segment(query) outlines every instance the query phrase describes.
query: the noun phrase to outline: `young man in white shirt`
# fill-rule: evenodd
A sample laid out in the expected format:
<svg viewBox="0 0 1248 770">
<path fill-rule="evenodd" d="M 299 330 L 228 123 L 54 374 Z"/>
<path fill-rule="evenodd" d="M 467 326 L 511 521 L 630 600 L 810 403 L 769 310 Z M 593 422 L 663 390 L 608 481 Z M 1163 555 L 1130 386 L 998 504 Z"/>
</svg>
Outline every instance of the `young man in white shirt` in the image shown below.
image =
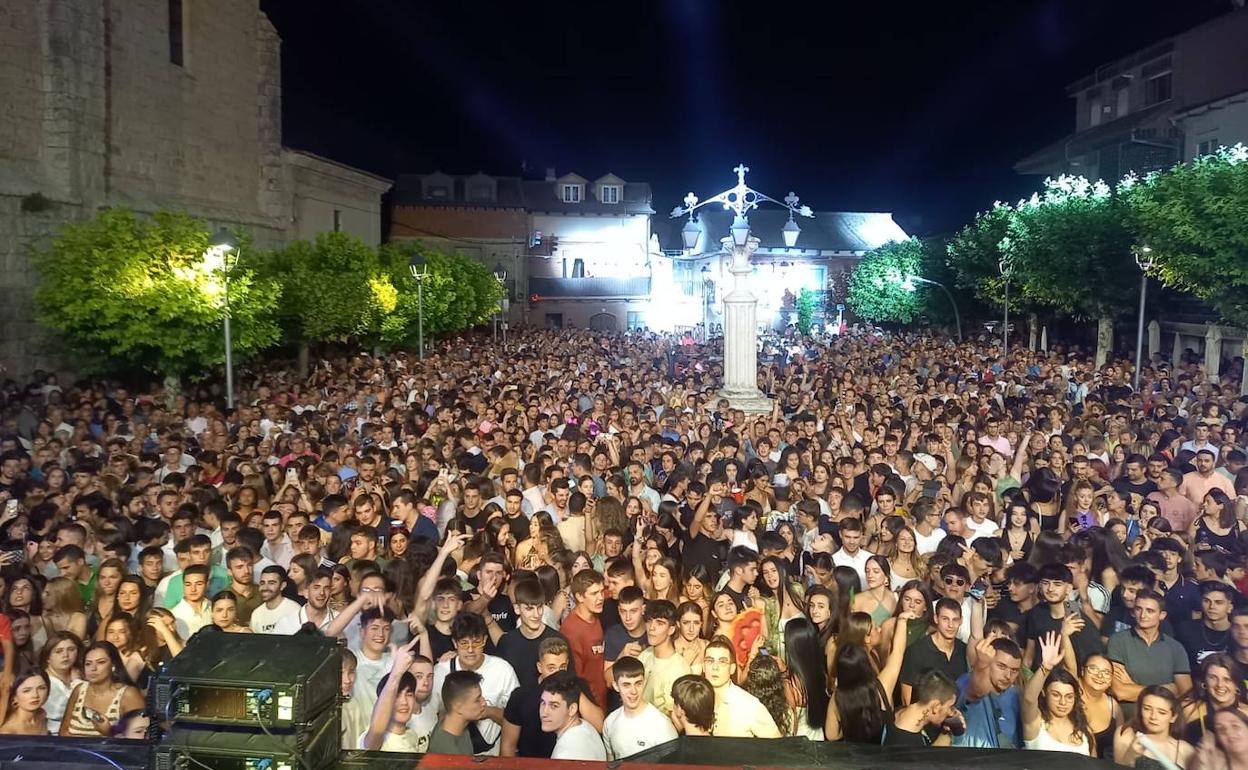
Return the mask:
<svg viewBox="0 0 1248 770">
<path fill-rule="evenodd" d="M 966 503 L 970 516 L 965 522 L 966 528 L 970 530 L 973 535 L 967 540 L 968 544 L 979 538 L 997 538 L 1002 530 L 995 521 L 987 518 L 990 507 L 990 499 L 986 494 L 976 491 L 970 491 L 965 497 Z"/>
<path fill-rule="evenodd" d="M 543 732 L 557 734 L 557 740 L 551 758 L 572 760 L 605 761 L 607 756 L 602 738 L 596 730 L 580 716 L 580 696 L 584 688 L 582 681 L 572 672 L 562 671 L 547 677 L 541 684 L 542 691 L 539 712 Z"/>
<path fill-rule="evenodd" d="M 713 735 L 717 737 L 741 737 L 780 738 L 781 734 L 772 716 L 758 699 L 733 683 L 732 678 L 737 669 L 735 654 L 730 641 L 723 637 L 717 637 L 709 642 L 704 652 L 703 673 L 715 691 L 715 713 Z"/>
<path fill-rule="evenodd" d="M 205 597 L 210 570 L 204 565 L 190 565 L 182 572 L 183 598 L 170 610 L 175 618 L 178 634 L 184 640 L 188 640 L 195 632 L 212 623 L 211 602 Z"/>
<path fill-rule="evenodd" d="M 297 618 L 300 628 L 309 622 L 324 634 L 331 624 L 337 617 L 338 613 L 332 609 L 328 605 L 332 587 L 332 571 L 321 567 L 316 573 L 308 585 L 308 600 L 306 604 L 300 607 Z"/>
<path fill-rule="evenodd" d="M 832 555 L 832 560 L 835 566 L 846 566 L 854 568 L 858 574 L 862 586 L 866 587 L 865 564 L 872 554 L 861 547 L 864 534 L 863 522 L 856 518 L 846 518 L 840 524 L 839 531 L 842 547 Z"/>
<path fill-rule="evenodd" d="M 636 657 L 620 657 L 612 668 L 615 687 L 621 697 L 622 707 L 607 715 L 603 729 L 603 735 L 609 760 L 619 760 L 676 738 L 677 734 L 668 716 L 646 700 L 645 694 L 650 690 L 646 669 Z M 683 662 L 683 656 L 675 656 Z M 670 699 L 670 683 L 667 691 Z"/>
<path fill-rule="evenodd" d="M 671 601 L 658 600 L 647 602 L 644 613 L 648 647 L 641 652 L 638 659 L 645 669 L 643 700 L 655 707 L 665 718 L 670 716 L 672 711 L 671 690 L 673 683 L 682 676 L 691 673 L 688 661 L 675 649 L 674 640 L 678 627 L 678 617 L 675 605 Z"/>
<path fill-rule="evenodd" d="M 433 663 L 426 655 L 415 651 L 423 646 L 427 649 L 427 638 L 422 634 L 419 640 L 394 650 L 389 673 L 378 684 L 377 699 L 371 717 L 369 727 L 359 738 L 358 747 L 363 750 L 412 753 L 425 753 L 428 748 L 429 737 L 438 723 L 438 713 L 429 705 L 433 683 Z"/>
<path fill-rule="evenodd" d="M 292 635 L 300 629 L 299 619 L 300 605 L 282 594 L 286 584 L 286 572 L 281 567 L 274 565 L 263 569 L 258 587 L 262 603 L 252 611 L 249 625 L 253 633 Z"/>
<path fill-rule="evenodd" d="M 451 623 L 451 634 L 455 651 L 455 656 L 436 664 L 432 708 L 441 707 L 440 696 L 443 682 L 452 671 L 470 671 L 479 674 L 481 691 L 486 703 L 484 716 L 475 722 L 480 736 L 491 745 L 488 749 L 479 753 L 497 756 L 500 750 L 501 727 L 504 721 L 504 710 L 513 692 L 520 685 L 514 670 L 505 659 L 484 653 L 488 633 L 485 620 L 477 614 L 463 610 Z"/>
</svg>

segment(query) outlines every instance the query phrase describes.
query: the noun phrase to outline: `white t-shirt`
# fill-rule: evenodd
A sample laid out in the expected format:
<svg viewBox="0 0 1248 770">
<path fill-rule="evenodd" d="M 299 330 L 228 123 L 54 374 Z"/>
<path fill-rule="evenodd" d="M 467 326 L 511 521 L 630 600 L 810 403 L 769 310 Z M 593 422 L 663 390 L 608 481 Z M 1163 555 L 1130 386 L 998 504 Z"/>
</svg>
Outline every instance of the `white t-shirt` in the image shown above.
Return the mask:
<svg viewBox="0 0 1248 770">
<path fill-rule="evenodd" d="M 915 530 L 916 552 L 920 555 L 927 555 L 935 552 L 940 543 L 947 535 L 946 531 L 940 528 L 935 528 L 930 535 L 924 536 Z"/>
<path fill-rule="evenodd" d="M 391 670 L 391 653 L 388 648 L 379 659 L 375 660 L 369 658 L 361 652 L 358 647 L 349 647 L 357 658 L 356 676 L 352 693 L 352 700 L 360 703 L 370 715 L 377 700 L 377 686 L 381 679 Z"/>
<path fill-rule="evenodd" d="M 253 610 L 250 618 L 249 625 L 253 633 L 276 634 L 292 635 L 298 631 L 300 627 L 299 614 L 301 607 L 298 603 L 284 597 L 275 609 L 269 609 L 266 603 L 262 603 Z"/>
<path fill-rule="evenodd" d="M 868 560 L 873 554 L 862 547 L 852 555 L 848 554 L 843 548 L 832 554 L 832 560 L 835 566 L 848 566 L 853 568 L 857 571 L 862 587 L 866 587 L 865 565 Z"/>
<path fill-rule="evenodd" d="M 486 654 L 482 663 L 475 671 L 482 677 L 481 686 L 483 696 L 489 705 L 504 709 L 512 693 L 520 684 L 511 665 L 503 658 Z M 459 670 L 457 657 L 435 664 L 432 697 L 424 709 L 441 710 L 440 692 L 447 675 L 452 669 L 450 664 L 455 663 L 455 670 Z M 485 740 L 493 742 L 493 747 L 484 754 L 497 755 L 499 751 L 501 728 L 496 722 L 488 719 L 481 719 L 476 722 L 478 730 Z"/>
<path fill-rule="evenodd" d="M 593 761 L 605 761 L 607 757 L 602 737 L 598 733 L 590 724 L 582 720 L 559 736 L 551 756 L 552 759 L 588 760 Z"/>
<path fill-rule="evenodd" d="M 635 715 L 628 715 L 623 708 L 617 709 L 607 716 L 604 722 L 603 736 L 609 761 L 623 759 L 639 752 L 677 738 L 677 734 L 670 720 L 651 703 L 643 703 L 641 710 Z"/>
<path fill-rule="evenodd" d="M 734 684 L 729 683 L 722 694 L 717 693 L 714 723 L 712 734 L 717 737 L 744 737 L 777 738 L 781 736 L 774 719 L 766 708 L 756 697 Z"/>
<path fill-rule="evenodd" d="M 987 518 L 981 523 L 977 523 L 973 517 L 968 517 L 965 521 L 965 526 L 974 533 L 968 540 L 968 545 L 975 540 L 984 537 L 998 537 L 1001 531 L 1000 526 L 996 524 L 993 520 Z"/>
<path fill-rule="evenodd" d="M 406 733 L 400 734 L 387 731 L 379 750 L 385 752 L 412 753 L 423 753 L 427 751 L 430 736 L 438 723 L 438 715 L 436 711 L 425 706 L 420 713 L 412 715 L 407 724 Z M 367 730 L 359 734 L 357 745 L 358 749 L 365 749 L 364 740 L 367 734 Z"/>
</svg>

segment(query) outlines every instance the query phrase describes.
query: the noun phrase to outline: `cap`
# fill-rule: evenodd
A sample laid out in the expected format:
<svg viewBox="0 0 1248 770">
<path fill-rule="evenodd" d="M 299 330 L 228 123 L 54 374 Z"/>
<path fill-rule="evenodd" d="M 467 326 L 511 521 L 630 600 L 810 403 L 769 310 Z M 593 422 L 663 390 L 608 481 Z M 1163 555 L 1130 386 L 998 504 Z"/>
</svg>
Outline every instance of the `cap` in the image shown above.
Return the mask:
<svg viewBox="0 0 1248 770">
<path fill-rule="evenodd" d="M 932 455 L 925 453 L 915 453 L 913 456 L 914 461 L 923 465 L 930 472 L 935 473 L 937 470 L 937 461 Z"/>
</svg>

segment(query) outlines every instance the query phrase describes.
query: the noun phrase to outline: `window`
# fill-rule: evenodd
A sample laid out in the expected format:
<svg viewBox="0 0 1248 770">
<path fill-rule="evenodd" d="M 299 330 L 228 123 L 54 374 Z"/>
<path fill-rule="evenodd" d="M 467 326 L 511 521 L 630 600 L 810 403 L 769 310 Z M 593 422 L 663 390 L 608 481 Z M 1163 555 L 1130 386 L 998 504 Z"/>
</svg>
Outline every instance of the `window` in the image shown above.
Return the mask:
<svg viewBox="0 0 1248 770">
<path fill-rule="evenodd" d="M 1196 154 L 1198 157 L 1210 154 L 1216 151 L 1221 146 L 1216 138 L 1212 138 L 1210 139 L 1199 142 L 1198 149 Z"/>
<path fill-rule="evenodd" d="M 168 23 L 169 45 L 169 57 L 171 63 L 180 67 L 184 65 L 184 13 L 183 0 L 168 0 Z"/>
<path fill-rule="evenodd" d="M 641 329 L 645 327 L 644 319 L 642 312 L 636 311 L 627 311 L 627 323 L 628 329 L 633 330 Z"/>
<path fill-rule="evenodd" d="M 1116 117 L 1121 117 L 1126 116 L 1129 112 L 1129 88 L 1123 88 L 1117 92 L 1117 98 Z"/>
<path fill-rule="evenodd" d="M 1150 78 L 1145 84 L 1145 105 L 1151 105 L 1156 104 L 1171 98 L 1171 72 L 1166 72 Z"/>
<path fill-rule="evenodd" d="M 1098 98 L 1090 101 L 1089 114 L 1089 125 L 1094 127 L 1100 124 L 1102 115 L 1103 107 L 1102 101 Z"/>
<path fill-rule="evenodd" d="M 611 204 L 615 204 L 619 203 L 620 197 L 620 187 L 617 185 L 602 185 L 601 190 L 600 199 L 602 203 Z"/>
<path fill-rule="evenodd" d="M 562 200 L 566 203 L 579 203 L 581 200 L 581 185 L 573 184 L 565 184 L 562 188 Z"/>
<path fill-rule="evenodd" d="M 342 211 L 339 209 L 334 209 L 332 213 L 332 226 L 333 232 L 341 232 L 342 228 Z"/>
</svg>

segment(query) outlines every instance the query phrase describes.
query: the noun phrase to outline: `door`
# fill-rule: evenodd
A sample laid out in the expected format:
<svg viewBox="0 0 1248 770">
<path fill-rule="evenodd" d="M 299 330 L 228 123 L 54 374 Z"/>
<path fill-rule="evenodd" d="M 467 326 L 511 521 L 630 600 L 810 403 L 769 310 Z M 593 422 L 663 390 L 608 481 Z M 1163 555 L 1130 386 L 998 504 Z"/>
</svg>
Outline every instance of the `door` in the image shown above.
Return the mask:
<svg viewBox="0 0 1248 770">
<path fill-rule="evenodd" d="M 615 330 L 618 328 L 616 316 L 605 312 L 601 312 L 590 317 L 589 322 L 589 326 L 590 330 L 607 331 Z"/>
<path fill-rule="evenodd" d="M 563 313 L 546 313 L 545 318 L 545 325 L 547 329 L 563 329 Z"/>
</svg>

